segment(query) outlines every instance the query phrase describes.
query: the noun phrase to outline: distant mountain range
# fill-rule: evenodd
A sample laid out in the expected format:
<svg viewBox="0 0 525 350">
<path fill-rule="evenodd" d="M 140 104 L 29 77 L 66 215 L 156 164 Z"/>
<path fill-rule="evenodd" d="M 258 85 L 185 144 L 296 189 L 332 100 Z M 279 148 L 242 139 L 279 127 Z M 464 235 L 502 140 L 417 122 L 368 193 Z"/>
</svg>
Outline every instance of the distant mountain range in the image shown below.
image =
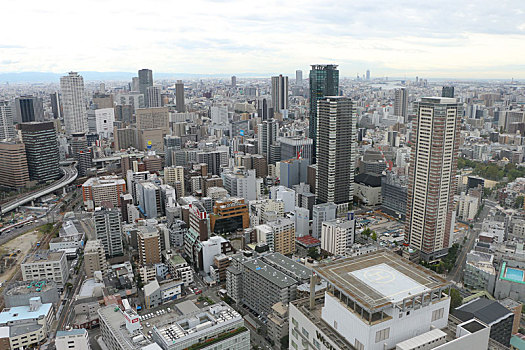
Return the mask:
<svg viewBox="0 0 525 350">
<path fill-rule="evenodd" d="M 0 82 L 3 83 L 9 82 L 14 83 L 28 82 L 29 83 L 58 83 L 61 76 L 67 75 L 67 72 L 63 73 L 37 72 L 19 72 L 15 73 L 0 73 Z M 154 79 L 174 79 L 189 78 L 193 79 L 204 78 L 229 78 L 233 75 L 240 77 L 269 77 L 276 74 L 272 73 L 265 74 L 261 73 L 218 74 L 202 74 L 180 73 L 158 73 L 154 72 Z M 111 72 L 83 71 L 78 73 L 83 76 L 86 81 L 131 81 L 132 77 L 137 76 L 137 73 L 125 72 Z"/>
</svg>

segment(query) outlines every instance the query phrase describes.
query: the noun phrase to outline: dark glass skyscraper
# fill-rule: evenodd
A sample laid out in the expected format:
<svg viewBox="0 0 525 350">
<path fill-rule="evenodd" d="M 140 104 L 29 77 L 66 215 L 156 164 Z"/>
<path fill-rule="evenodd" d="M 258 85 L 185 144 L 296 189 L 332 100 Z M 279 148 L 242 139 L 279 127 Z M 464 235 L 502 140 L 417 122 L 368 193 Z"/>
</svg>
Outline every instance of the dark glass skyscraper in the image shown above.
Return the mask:
<svg viewBox="0 0 525 350">
<path fill-rule="evenodd" d="M 18 124 L 21 131 L 23 143 L 25 144 L 29 174 L 31 180 L 43 182 L 60 178 L 59 159 L 59 153 L 57 137 L 53 122 L 34 122 Z"/>
<path fill-rule="evenodd" d="M 23 96 L 15 98 L 16 119 L 18 123 L 32 122 L 39 121 L 39 122 L 44 120 L 44 116 L 43 105 L 42 99 L 34 96 Z"/>
<path fill-rule="evenodd" d="M 139 89 L 140 93 L 144 95 L 145 99 L 146 98 L 147 88 L 153 86 L 153 83 L 152 70 L 148 69 L 142 69 L 138 71 L 139 85 Z"/>
<path fill-rule="evenodd" d="M 314 154 L 313 155 L 313 162 L 315 163 L 317 147 L 316 148 L 317 136 L 317 102 L 326 96 L 339 96 L 339 72 L 337 69 L 337 65 L 312 65 L 309 77 L 310 89 L 310 109 L 309 132 L 309 137 L 313 139 L 314 142 L 313 147 Z"/>
</svg>

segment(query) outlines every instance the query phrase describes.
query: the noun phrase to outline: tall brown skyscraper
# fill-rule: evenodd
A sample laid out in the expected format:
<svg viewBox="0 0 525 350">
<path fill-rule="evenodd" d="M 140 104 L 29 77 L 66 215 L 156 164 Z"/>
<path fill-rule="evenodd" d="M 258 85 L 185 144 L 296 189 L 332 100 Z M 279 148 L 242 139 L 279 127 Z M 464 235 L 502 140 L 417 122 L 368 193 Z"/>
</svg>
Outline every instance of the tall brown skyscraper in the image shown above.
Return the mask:
<svg viewBox="0 0 525 350">
<path fill-rule="evenodd" d="M 414 131 L 412 138 L 412 146 L 409 178 L 405 235 L 405 244 L 418 250 L 422 259 L 426 261 L 432 261 L 446 254 L 450 245 L 450 234 L 454 227 L 453 204 L 453 196 L 457 184 L 456 179 L 457 160 L 459 145 L 461 107 L 454 98 L 428 97 L 416 103 L 417 118 L 413 122 Z"/>
</svg>

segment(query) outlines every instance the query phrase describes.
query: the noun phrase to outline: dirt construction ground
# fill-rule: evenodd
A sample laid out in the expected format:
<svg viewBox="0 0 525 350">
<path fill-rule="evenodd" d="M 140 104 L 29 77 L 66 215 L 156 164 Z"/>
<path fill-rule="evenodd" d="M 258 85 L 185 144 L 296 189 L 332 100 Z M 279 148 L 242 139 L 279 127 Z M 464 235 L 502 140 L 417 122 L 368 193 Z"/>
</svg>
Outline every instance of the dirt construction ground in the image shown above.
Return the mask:
<svg viewBox="0 0 525 350">
<path fill-rule="evenodd" d="M 8 254 L 12 252 L 16 252 L 17 250 L 21 250 L 20 254 L 17 255 L 17 261 L 15 265 L 0 276 L 0 281 L 2 284 L 7 280 L 9 280 L 12 274 L 15 270 L 15 267 L 20 264 L 28 253 L 34 246 L 37 241 L 38 241 L 41 234 L 35 230 L 22 235 L 0 246 L 0 252 Z"/>
</svg>

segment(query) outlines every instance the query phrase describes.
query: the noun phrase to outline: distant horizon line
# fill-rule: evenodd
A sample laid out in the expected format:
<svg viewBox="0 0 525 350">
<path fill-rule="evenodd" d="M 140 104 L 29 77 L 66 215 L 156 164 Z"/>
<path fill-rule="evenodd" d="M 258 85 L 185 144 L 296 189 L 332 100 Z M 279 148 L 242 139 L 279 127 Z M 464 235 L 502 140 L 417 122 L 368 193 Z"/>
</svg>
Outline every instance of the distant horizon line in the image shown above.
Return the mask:
<svg viewBox="0 0 525 350">
<path fill-rule="evenodd" d="M 0 72 L 0 82 L 4 83 L 41 82 L 59 82 L 60 77 L 66 75 L 70 72 L 76 72 L 83 76 L 87 81 L 98 81 L 102 80 L 109 81 L 123 81 L 138 76 L 138 69 L 137 73 L 122 71 L 70 71 L 60 73 L 41 71 L 30 71 Z M 245 78 L 269 78 L 283 73 L 258 73 L 254 72 L 234 73 L 179 73 L 153 72 L 154 78 L 165 80 L 172 77 L 183 78 L 230 78 L 233 76 Z M 420 79 L 434 81 L 456 81 L 460 82 L 477 81 L 499 81 L 518 82 L 525 79 L 521 78 L 508 77 L 504 78 L 490 78 L 444 77 L 428 77 L 422 76 Z M 407 76 L 397 76 L 381 75 L 379 76 L 373 76 L 369 81 L 388 79 L 394 81 L 414 81 L 419 75 Z M 339 78 L 346 79 L 356 79 L 356 76 L 347 76 L 343 75 Z M 295 72 L 286 75 L 295 81 Z M 309 72 L 309 70 L 302 70 L 302 72 Z M 302 79 L 307 80 L 308 76 Z M 362 81 L 366 81 L 363 76 Z"/>
</svg>

